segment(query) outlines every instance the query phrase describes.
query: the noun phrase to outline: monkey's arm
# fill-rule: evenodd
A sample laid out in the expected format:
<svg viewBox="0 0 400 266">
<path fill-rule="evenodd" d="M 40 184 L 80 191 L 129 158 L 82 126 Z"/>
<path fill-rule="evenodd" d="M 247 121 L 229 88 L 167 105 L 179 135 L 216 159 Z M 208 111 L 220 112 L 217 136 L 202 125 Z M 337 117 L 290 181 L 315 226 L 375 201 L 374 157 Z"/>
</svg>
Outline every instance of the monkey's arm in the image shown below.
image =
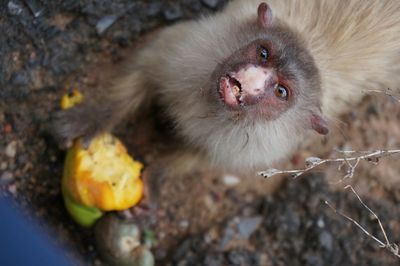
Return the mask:
<svg viewBox="0 0 400 266">
<path fill-rule="evenodd" d="M 177 81 L 177 77 L 185 74 L 183 70 L 187 68 L 185 62 L 179 62 L 175 53 L 171 52 L 183 40 L 178 36 L 186 36 L 191 30 L 182 23 L 162 30 L 153 36 L 149 42 L 146 42 L 146 46 L 136 52 L 116 76 L 110 79 L 111 83 L 103 85 L 94 92 L 93 96 L 86 97 L 82 104 L 70 109 L 58 112 L 53 120 L 53 133 L 58 143 L 64 146 L 69 144 L 74 139 L 78 137 L 82 137 L 84 142 L 88 143 L 93 137 L 99 133 L 111 130 L 117 124 L 130 113 L 134 113 L 151 101 L 157 93 L 163 90 L 164 84 L 172 84 Z"/>
<path fill-rule="evenodd" d="M 146 85 L 145 79 L 141 71 L 133 69 L 127 70 L 129 73 L 113 80 L 106 88 L 96 91 L 96 95 L 85 98 L 83 103 L 69 109 L 57 112 L 53 120 L 53 130 L 57 139 L 60 144 L 68 146 L 72 140 L 78 137 L 83 137 L 83 143 L 88 144 L 94 136 L 102 132 L 110 130 L 129 113 L 137 110 L 151 95 L 150 90 Z"/>
</svg>

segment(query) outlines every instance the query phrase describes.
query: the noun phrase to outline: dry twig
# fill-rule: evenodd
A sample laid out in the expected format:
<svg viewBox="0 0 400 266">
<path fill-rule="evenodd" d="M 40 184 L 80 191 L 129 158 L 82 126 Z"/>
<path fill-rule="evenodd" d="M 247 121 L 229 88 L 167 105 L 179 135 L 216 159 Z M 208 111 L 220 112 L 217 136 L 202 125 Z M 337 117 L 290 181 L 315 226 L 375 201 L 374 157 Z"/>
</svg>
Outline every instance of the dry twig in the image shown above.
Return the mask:
<svg viewBox="0 0 400 266">
<path fill-rule="evenodd" d="M 355 171 L 358 165 L 361 160 L 365 160 L 372 163 L 377 163 L 379 159 L 385 157 L 400 153 L 400 149 L 396 149 L 392 150 L 386 150 L 364 151 L 338 151 L 346 156 L 342 157 L 323 159 L 316 157 L 308 157 L 305 161 L 305 168 L 301 169 L 285 170 L 281 170 L 272 168 L 265 171 L 258 172 L 258 174 L 266 178 L 281 174 L 291 174 L 294 179 L 313 169 L 321 165 L 329 163 L 339 163 L 339 171 L 343 166 L 347 166 L 347 172 L 343 179 L 353 177 Z"/>
<path fill-rule="evenodd" d="M 389 88 L 387 88 L 387 89 L 383 91 L 384 90 L 369 90 L 366 92 L 370 92 L 383 93 L 387 96 L 388 96 L 392 99 L 398 102 L 400 102 L 400 95 L 398 93 L 394 92 Z"/>
<path fill-rule="evenodd" d="M 370 233 L 355 220 L 354 219 L 339 211 L 335 208 L 327 201 L 325 199 L 325 204 L 326 204 L 336 213 L 340 215 L 350 221 L 363 231 L 365 234 L 374 240 L 379 244 L 379 247 L 388 249 L 389 251 L 399 258 L 400 258 L 399 250 L 399 246 L 395 243 L 391 243 L 388 238 L 385 230 L 379 218 L 362 200 L 360 196 L 359 196 L 351 185 L 347 185 L 344 189 L 351 189 L 351 190 L 356 196 L 359 201 L 363 206 L 365 208 L 371 213 L 378 222 L 380 228 L 385 240 L 383 241 L 378 238 Z"/>
</svg>

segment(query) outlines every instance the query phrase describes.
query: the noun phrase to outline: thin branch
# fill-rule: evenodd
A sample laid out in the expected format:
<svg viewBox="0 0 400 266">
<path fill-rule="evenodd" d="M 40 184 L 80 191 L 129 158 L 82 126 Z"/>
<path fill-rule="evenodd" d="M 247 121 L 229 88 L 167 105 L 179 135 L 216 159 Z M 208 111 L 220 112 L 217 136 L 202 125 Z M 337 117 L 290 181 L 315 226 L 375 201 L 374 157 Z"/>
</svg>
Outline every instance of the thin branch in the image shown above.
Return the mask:
<svg viewBox="0 0 400 266">
<path fill-rule="evenodd" d="M 398 93 L 394 93 L 390 88 L 387 88 L 387 89 L 383 91 L 384 90 L 365 90 L 368 92 L 372 92 L 383 93 L 387 96 L 388 96 L 394 100 L 398 102 L 400 102 L 400 95 Z"/>
<path fill-rule="evenodd" d="M 364 208 L 366 208 L 375 218 L 378 222 L 381 231 L 384 237 L 385 241 L 383 241 L 379 239 L 370 233 L 356 221 L 352 218 L 339 211 L 335 208 L 327 201 L 325 199 L 325 204 L 329 206 L 334 212 L 340 215 L 350 221 L 363 231 L 365 234 L 374 240 L 379 244 L 379 247 L 388 249 L 389 251 L 397 257 L 400 258 L 399 250 L 399 246 L 395 243 L 391 243 L 388 238 L 385 230 L 379 218 L 362 200 L 360 196 L 359 196 L 351 185 L 347 185 L 344 189 L 351 189 L 351 190 L 355 195 Z"/>
<path fill-rule="evenodd" d="M 346 164 L 348 168 L 346 174 L 344 178 L 352 178 L 357 167 L 360 161 L 363 160 L 374 163 L 376 163 L 380 160 L 378 159 L 400 153 L 400 149 L 396 149 L 392 150 L 386 150 L 364 151 L 338 151 L 346 156 L 335 158 L 322 159 L 317 157 L 310 157 L 305 160 L 305 168 L 301 169 L 285 170 L 273 169 L 269 169 L 265 171 L 258 172 L 257 174 L 266 178 L 269 178 L 276 175 L 281 174 L 291 174 L 294 179 L 308 172 L 321 165 L 329 163 L 340 163 L 340 167 Z M 356 162 L 353 164 L 350 162 Z"/>
<path fill-rule="evenodd" d="M 371 234 L 356 221 L 352 218 L 346 215 L 335 208 L 326 200 L 325 199 L 325 204 L 329 206 L 334 212 L 345 218 L 353 223 L 358 227 L 367 235 L 373 239 L 377 242 L 378 242 L 380 247 L 385 247 L 385 243 L 380 240 Z"/>
</svg>

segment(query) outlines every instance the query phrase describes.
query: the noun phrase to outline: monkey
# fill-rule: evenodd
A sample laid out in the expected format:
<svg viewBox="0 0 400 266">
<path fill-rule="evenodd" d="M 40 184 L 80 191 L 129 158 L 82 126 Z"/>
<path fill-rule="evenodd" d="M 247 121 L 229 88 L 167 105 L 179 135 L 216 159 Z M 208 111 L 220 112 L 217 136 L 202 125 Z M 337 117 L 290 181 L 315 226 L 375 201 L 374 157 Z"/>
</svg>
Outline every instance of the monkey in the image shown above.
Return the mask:
<svg viewBox="0 0 400 266">
<path fill-rule="evenodd" d="M 175 135 L 188 147 L 201 153 L 216 166 L 232 171 L 247 171 L 265 168 L 289 156 L 312 130 L 325 136 L 329 131 L 329 120 L 353 107 L 368 90 L 395 88 L 400 85 L 400 2 L 388 0 L 306 0 L 270 0 L 263 2 L 256 0 L 233 0 L 221 12 L 192 21 L 181 22 L 161 30 L 152 41 L 131 57 L 127 66 L 112 83 L 99 90 L 95 98 L 68 110 L 57 112 L 54 121 L 54 128 L 59 139 L 66 143 L 80 136 L 87 142 L 97 134 L 110 130 L 125 117 L 139 112 L 150 102 L 157 102 L 172 121 Z"/>
</svg>

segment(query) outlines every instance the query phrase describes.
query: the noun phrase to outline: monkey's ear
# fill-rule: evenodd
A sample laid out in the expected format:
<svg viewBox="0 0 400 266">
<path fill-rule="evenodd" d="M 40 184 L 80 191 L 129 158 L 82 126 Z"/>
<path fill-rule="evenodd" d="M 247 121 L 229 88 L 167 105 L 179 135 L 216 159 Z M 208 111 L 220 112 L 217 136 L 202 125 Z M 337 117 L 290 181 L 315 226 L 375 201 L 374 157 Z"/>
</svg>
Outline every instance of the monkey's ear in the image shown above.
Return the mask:
<svg viewBox="0 0 400 266">
<path fill-rule="evenodd" d="M 261 27 L 265 28 L 269 26 L 271 24 L 272 20 L 272 13 L 271 9 L 267 3 L 263 2 L 258 7 L 258 23 Z"/>
<path fill-rule="evenodd" d="M 328 124 L 325 119 L 321 117 L 322 116 L 316 114 L 312 114 L 310 120 L 312 129 L 313 129 L 318 133 L 324 135 L 328 134 L 329 133 Z"/>
</svg>

